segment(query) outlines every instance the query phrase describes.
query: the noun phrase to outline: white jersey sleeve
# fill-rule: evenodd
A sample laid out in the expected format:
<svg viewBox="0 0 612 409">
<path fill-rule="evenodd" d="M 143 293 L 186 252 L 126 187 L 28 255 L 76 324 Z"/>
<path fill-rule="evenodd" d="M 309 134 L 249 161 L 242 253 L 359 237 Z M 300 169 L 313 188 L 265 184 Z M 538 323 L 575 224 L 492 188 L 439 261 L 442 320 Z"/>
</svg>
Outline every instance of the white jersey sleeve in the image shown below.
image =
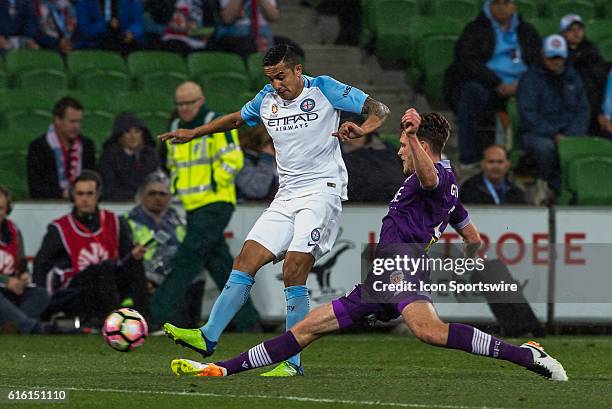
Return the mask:
<svg viewBox="0 0 612 409">
<path fill-rule="evenodd" d="M 240 112 L 243 120 L 248 126 L 254 126 L 261 123 L 260 110 L 262 102 L 265 96 L 270 93 L 274 92 L 274 88 L 268 83 L 252 100 L 248 102 L 242 107 Z"/>
<path fill-rule="evenodd" d="M 332 105 L 336 109 L 353 113 L 360 114 L 367 96 L 362 90 L 340 82 L 329 76 L 319 76 L 311 80 L 313 81 L 312 86 L 319 88 L 323 94 Z"/>
</svg>

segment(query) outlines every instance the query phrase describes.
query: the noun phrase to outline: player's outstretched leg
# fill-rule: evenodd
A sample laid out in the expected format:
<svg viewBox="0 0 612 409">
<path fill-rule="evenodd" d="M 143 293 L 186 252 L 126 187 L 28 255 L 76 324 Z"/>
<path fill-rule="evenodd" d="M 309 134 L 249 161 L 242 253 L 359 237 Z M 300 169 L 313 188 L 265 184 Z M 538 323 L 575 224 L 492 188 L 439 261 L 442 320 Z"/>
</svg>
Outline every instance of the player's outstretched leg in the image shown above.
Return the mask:
<svg viewBox="0 0 612 409">
<path fill-rule="evenodd" d="M 176 376 L 226 376 L 277 363 L 282 362 L 299 353 L 308 345 L 325 334 L 335 331 L 340 328 L 330 303 L 317 308 L 309 313 L 306 318 L 284 334 L 259 344 L 235 357 L 227 360 L 214 363 L 202 363 L 185 359 L 176 359 L 171 362 L 171 369 Z"/>
<path fill-rule="evenodd" d="M 418 301 L 410 304 L 403 309 L 402 314 L 406 323 L 415 336 L 429 344 L 442 347 L 461 350 L 473 354 L 487 356 L 512 362 L 551 380 L 564 381 L 569 380 L 563 367 L 556 359 L 545 353 L 543 349 L 538 343 L 532 341 L 522 344 L 519 348 L 469 325 L 455 323 L 447 324 L 440 320 L 432 304 L 425 301 Z"/>
<path fill-rule="evenodd" d="M 205 357 L 212 355 L 222 332 L 244 304 L 249 296 L 251 288 L 254 283 L 254 275 L 262 266 L 273 260 L 275 256 L 262 245 L 252 240 L 246 240 L 240 253 L 235 259 L 232 271 L 221 293 L 214 304 L 208 322 L 199 329 L 182 329 L 169 324 L 164 324 L 164 329 L 167 335 L 178 344 L 191 349 L 201 354 Z"/>
<path fill-rule="evenodd" d="M 237 270 L 233 270 L 230 275 L 226 284 L 223 290 L 215 302 L 211 311 L 210 318 L 206 325 L 199 329 L 184 329 L 176 327 L 168 323 L 164 324 L 163 328 L 167 335 L 178 344 L 200 353 L 204 358 L 213 354 L 217 343 L 221 333 L 247 300 L 254 281 L 253 277 L 248 274 Z"/>
</svg>

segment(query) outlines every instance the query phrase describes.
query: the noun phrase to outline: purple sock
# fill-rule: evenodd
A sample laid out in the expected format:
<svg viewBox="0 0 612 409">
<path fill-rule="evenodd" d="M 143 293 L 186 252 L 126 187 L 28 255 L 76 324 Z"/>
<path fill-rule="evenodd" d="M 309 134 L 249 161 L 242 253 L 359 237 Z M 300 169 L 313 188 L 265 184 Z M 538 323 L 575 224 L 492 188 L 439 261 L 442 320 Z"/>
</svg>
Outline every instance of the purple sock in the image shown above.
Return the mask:
<svg viewBox="0 0 612 409">
<path fill-rule="evenodd" d="M 215 362 L 216 365 L 226 368 L 228 375 L 239 373 L 248 370 L 281 362 L 295 355 L 300 352 L 302 348 L 297 341 L 291 331 L 287 331 L 286 333 L 275 338 L 271 339 L 259 344 L 245 352 L 241 353 L 240 355 L 225 361 Z"/>
<path fill-rule="evenodd" d="M 449 324 L 449 331 L 447 343 L 447 348 L 458 349 L 470 353 L 478 355 L 483 355 L 495 358 L 509 361 L 524 367 L 530 367 L 533 363 L 533 356 L 531 350 L 527 348 L 521 348 L 508 343 L 468 325 L 455 323 Z"/>
</svg>

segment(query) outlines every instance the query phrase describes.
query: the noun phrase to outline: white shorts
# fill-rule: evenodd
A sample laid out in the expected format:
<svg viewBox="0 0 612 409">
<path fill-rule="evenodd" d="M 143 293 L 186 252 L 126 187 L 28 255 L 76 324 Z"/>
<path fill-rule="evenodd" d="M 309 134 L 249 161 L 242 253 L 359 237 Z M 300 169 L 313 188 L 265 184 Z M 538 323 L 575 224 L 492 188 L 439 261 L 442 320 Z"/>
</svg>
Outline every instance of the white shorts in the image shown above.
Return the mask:
<svg viewBox="0 0 612 409">
<path fill-rule="evenodd" d="M 281 259 L 287 251 L 310 253 L 317 259 L 326 254 L 333 247 L 339 231 L 342 207 L 342 202 L 340 196 L 324 193 L 315 193 L 306 196 L 284 200 L 275 199 L 259 218 L 247 236 L 245 240 L 253 240 L 259 243 L 275 255 L 276 259 Z"/>
</svg>

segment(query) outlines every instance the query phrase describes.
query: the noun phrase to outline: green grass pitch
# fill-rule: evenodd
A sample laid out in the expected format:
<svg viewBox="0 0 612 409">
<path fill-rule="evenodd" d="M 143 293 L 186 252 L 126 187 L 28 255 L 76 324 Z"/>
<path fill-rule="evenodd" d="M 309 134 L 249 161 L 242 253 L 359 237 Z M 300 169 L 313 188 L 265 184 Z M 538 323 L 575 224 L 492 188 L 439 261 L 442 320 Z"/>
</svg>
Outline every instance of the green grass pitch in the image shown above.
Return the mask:
<svg viewBox="0 0 612 409">
<path fill-rule="evenodd" d="M 178 347 L 164 337 L 150 337 L 141 349 L 128 353 L 115 352 L 103 342 L 102 336 L 1 336 L 2 356 L 0 360 L 0 389 L 6 394 L 7 389 L 55 388 L 69 390 L 69 402 L 50 405 L 0 402 L 0 407 L 107 408 L 296 408 L 444 408 L 448 409 L 489 408 L 597 408 L 612 407 L 612 343 L 609 337 L 549 337 L 542 340 L 543 347 L 565 365 L 570 381 L 565 383 L 551 382 L 510 363 L 427 346 L 410 337 L 382 334 L 358 334 L 328 337 L 314 344 L 303 353 L 306 377 L 276 379 L 257 377 L 263 370 L 249 372 L 227 378 L 176 378 L 169 369 L 170 359 L 178 357 L 199 359 L 198 355 L 189 350 Z M 268 335 L 247 335 L 225 334 L 214 358 L 223 359 L 234 355 L 265 339 Z"/>
</svg>

